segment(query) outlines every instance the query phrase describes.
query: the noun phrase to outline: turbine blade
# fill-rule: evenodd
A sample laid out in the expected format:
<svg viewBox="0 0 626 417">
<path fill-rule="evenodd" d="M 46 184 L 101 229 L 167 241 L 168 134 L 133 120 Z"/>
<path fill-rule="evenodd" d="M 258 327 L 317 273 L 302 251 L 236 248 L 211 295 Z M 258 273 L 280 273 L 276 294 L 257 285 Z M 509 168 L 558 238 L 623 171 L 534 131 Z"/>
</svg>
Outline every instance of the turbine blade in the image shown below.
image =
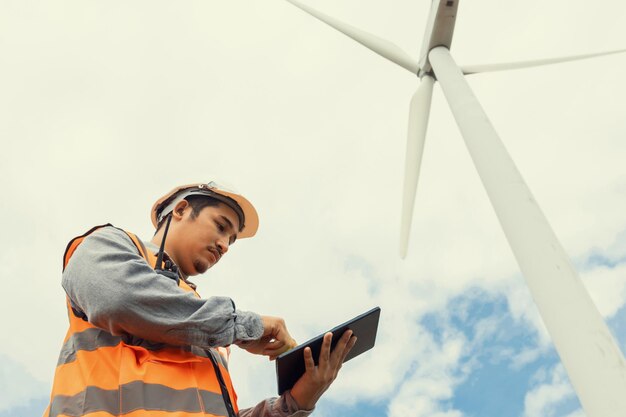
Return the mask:
<svg viewBox="0 0 626 417">
<path fill-rule="evenodd" d="M 461 132 L 474 164 L 537 307 L 582 406 L 587 416 L 621 417 L 626 415 L 626 366 L 622 366 L 626 361 L 619 347 L 538 204 L 462 73 L 445 47 L 437 47 L 429 52 L 429 60 Z"/>
<path fill-rule="evenodd" d="M 427 128 L 432 97 L 434 78 L 426 74 L 422 79 L 420 85 L 411 100 L 409 114 L 409 122 L 406 151 L 405 173 L 401 219 L 400 248 L 400 255 L 403 259 L 406 257 L 411 226 L 415 199 Z"/>
<path fill-rule="evenodd" d="M 296 0 L 286 0 L 316 18 L 348 36 L 376 53 L 408 70 L 414 74 L 418 74 L 419 68 L 418 63 L 398 46 L 388 41 L 354 27 L 316 10 Z"/>
<path fill-rule="evenodd" d="M 516 62 L 491 64 L 462 66 L 461 68 L 464 74 L 468 75 L 485 72 L 490 72 L 519 69 L 559 63 L 585 59 L 624 52 L 626 52 L 626 49 L 622 49 L 618 50 L 615 50 L 597 53 L 586 54 L 573 56 L 562 57 Z"/>
</svg>

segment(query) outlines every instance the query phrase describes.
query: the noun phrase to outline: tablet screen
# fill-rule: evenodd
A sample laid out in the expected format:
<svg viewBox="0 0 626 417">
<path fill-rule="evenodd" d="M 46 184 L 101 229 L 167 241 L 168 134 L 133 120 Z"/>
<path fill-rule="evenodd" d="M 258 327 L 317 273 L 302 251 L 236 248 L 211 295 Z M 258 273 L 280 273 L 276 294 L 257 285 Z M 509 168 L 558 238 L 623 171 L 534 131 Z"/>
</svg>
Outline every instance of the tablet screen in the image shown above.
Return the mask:
<svg viewBox="0 0 626 417">
<path fill-rule="evenodd" d="M 278 384 L 278 391 L 279 395 L 292 387 L 305 372 L 304 357 L 304 348 L 309 347 L 311 348 L 315 364 L 317 365 L 325 332 L 315 337 L 304 343 L 299 345 L 293 349 L 278 356 L 276 360 L 276 368 Z M 380 313 L 380 308 L 376 307 L 330 330 L 333 335 L 331 349 L 334 349 L 337 342 L 345 331 L 349 329 L 353 331 L 353 335 L 357 336 L 357 341 L 347 356 L 344 361 L 345 362 L 374 347 Z"/>
</svg>

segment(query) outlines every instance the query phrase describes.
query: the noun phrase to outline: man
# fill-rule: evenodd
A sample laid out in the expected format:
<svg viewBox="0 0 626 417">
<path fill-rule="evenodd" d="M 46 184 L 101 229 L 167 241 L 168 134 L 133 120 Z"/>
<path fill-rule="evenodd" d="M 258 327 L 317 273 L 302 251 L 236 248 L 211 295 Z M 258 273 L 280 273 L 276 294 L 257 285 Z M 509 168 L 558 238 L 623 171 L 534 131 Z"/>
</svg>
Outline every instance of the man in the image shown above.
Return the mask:
<svg viewBox="0 0 626 417">
<path fill-rule="evenodd" d="M 309 415 L 320 397 L 335 379 L 344 359 L 357 339 L 348 330 L 330 352 L 332 334 L 326 333 L 317 367 L 309 348 L 305 352 L 305 373 L 291 390 L 279 397 L 265 400 L 253 408 L 239 410 L 234 389 L 227 369 L 228 347 L 234 344 L 252 353 L 268 356 L 272 359 L 296 345 L 282 319 L 236 309 L 233 301 L 226 297 L 200 298 L 188 277 L 203 273 L 221 259 L 237 239 L 252 237 L 258 228 L 258 215 L 249 200 L 212 182 L 179 187 L 156 202 L 152 210 L 152 221 L 157 230 L 151 242 L 144 243 L 132 234 L 109 225 L 99 226 L 70 242 L 65 255 L 62 283 L 66 292 L 70 326 L 58 361 L 51 398 L 45 417 L 72 416 L 158 416 L 301 417 Z"/>
</svg>

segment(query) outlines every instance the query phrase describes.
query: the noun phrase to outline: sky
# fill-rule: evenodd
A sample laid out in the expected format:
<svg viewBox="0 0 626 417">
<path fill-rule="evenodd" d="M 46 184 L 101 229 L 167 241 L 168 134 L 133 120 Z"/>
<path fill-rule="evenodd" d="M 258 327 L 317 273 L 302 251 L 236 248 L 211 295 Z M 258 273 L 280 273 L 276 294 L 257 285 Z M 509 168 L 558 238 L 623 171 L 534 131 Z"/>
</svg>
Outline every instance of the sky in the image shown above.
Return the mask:
<svg viewBox="0 0 626 417">
<path fill-rule="evenodd" d="M 502 232 L 439 87 L 435 87 L 407 259 L 398 257 L 399 223 L 408 103 L 420 80 L 283 1 L 185 1 L 3 0 L 0 4 L 0 168 L 1 208 L 0 273 L 5 286 L 0 295 L 0 417 L 40 416 L 46 406 L 58 353 L 67 327 L 64 293 L 60 285 L 62 254 L 69 239 L 107 221 L 149 239 L 152 233 L 148 212 L 153 202 L 176 185 L 217 179 L 233 186 L 255 204 L 261 219 L 257 237 L 237 242 L 217 266 L 195 280 L 202 296 L 229 295 L 240 309 L 284 317 L 292 335 L 301 342 L 377 305 L 382 309 L 376 348 L 345 365 L 336 381 L 318 404 L 315 416 L 516 417 L 585 417 Z M 626 124 L 625 54 L 540 68 L 470 76 L 468 80 L 621 347 L 626 352 Z M 600 6 L 591 0 L 519 1 L 461 1 L 451 51 L 458 64 L 492 63 L 590 53 L 626 47 L 626 3 L 608 0 Z M 417 58 L 430 1 L 307 0 L 307 4 L 392 42 Z M 241 408 L 276 394 L 274 363 L 234 348 L 230 365 Z"/>
</svg>

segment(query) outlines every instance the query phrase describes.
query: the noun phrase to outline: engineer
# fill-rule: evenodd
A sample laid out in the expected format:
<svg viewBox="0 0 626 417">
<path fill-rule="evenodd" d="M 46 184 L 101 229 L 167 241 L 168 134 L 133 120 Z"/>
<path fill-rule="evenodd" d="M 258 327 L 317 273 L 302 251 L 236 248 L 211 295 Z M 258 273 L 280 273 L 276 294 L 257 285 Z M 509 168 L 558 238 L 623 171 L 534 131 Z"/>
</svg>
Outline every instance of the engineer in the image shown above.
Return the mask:
<svg viewBox="0 0 626 417">
<path fill-rule="evenodd" d="M 297 344 L 289 334 L 283 319 L 237 309 L 232 299 L 218 296 L 201 298 L 188 277 L 204 273 L 221 259 L 236 240 L 254 236 L 258 227 L 258 215 L 251 203 L 242 196 L 212 182 L 178 187 L 157 201 L 152 208 L 152 221 L 157 231 L 150 242 L 143 242 L 134 235 L 109 224 L 96 227 L 69 243 L 64 256 L 63 287 L 67 295 L 69 326 L 57 364 L 50 403 L 43 417 L 86 416 L 93 417 L 116 416 L 139 417 L 149 416 L 302 417 L 310 415 L 317 401 L 335 379 L 344 359 L 357 339 L 348 330 L 330 352 L 332 334 L 326 333 L 317 366 L 309 349 L 305 350 L 305 373 L 291 389 L 278 398 L 267 399 L 251 408 L 239 409 L 235 390 L 228 371 L 229 346 L 236 345 L 254 354 L 264 355 L 272 359 Z"/>
</svg>

